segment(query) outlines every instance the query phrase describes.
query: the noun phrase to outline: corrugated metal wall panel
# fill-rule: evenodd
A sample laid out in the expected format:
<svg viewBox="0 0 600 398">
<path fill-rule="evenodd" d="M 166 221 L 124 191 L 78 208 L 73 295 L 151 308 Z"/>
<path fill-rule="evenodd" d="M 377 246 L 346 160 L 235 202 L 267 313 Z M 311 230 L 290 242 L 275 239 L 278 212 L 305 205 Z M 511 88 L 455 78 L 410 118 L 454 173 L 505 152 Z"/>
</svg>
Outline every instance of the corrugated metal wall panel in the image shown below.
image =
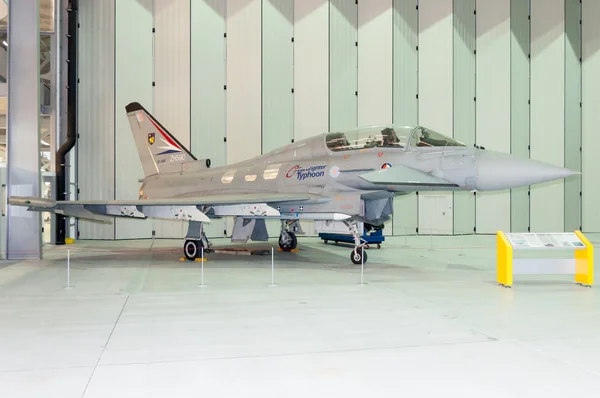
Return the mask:
<svg viewBox="0 0 600 398">
<path fill-rule="evenodd" d="M 261 90 L 261 67 L 262 59 L 261 20 L 261 0 L 228 0 L 227 5 L 227 152 L 227 163 L 229 164 L 248 159 L 261 153 Z"/>
<path fill-rule="evenodd" d="M 559 166 L 564 166 L 565 96 L 565 69 L 564 65 L 565 45 L 564 23 L 565 9 L 565 0 L 531 0 L 531 151 L 531 158 Z M 564 181 L 560 180 L 531 186 L 530 222 L 532 232 L 564 231 Z"/>
<path fill-rule="evenodd" d="M 392 123 L 393 88 L 392 77 L 392 70 L 393 48 L 392 44 L 393 32 L 393 17 L 392 0 L 373 0 L 368 2 L 361 2 L 358 6 L 358 51 L 357 55 L 358 63 L 357 75 L 358 87 L 358 126 L 378 125 Z"/>
<path fill-rule="evenodd" d="M 293 100 L 294 96 L 292 92 L 294 80 L 293 75 L 294 50 L 292 39 L 294 34 L 293 21 L 293 0 L 264 0 L 262 12 L 262 152 L 265 153 L 282 146 L 291 143 L 294 136 Z"/>
<path fill-rule="evenodd" d="M 294 137 L 296 141 L 328 131 L 329 127 L 329 6 L 328 0 L 303 0 L 294 2 Z"/>
<path fill-rule="evenodd" d="M 153 56 L 150 35 L 152 0 L 124 0 L 115 7 L 114 0 L 80 1 L 80 73 L 78 166 L 80 199 L 110 199 L 137 196 L 139 164 L 122 107 L 133 99 L 142 102 L 186 145 L 191 141 L 191 150 L 199 157 L 211 156 L 214 166 L 225 162 L 226 150 L 231 163 L 280 145 L 273 140 L 301 139 L 324 131 L 380 122 L 392 109 L 394 123 L 413 124 L 417 122 L 467 142 L 473 135 L 468 95 L 472 78 L 469 33 L 474 28 L 463 21 L 475 19 L 478 35 L 476 101 L 477 143 L 493 150 L 508 151 L 520 156 L 529 156 L 529 28 L 529 2 L 520 0 L 478 1 L 476 17 L 469 12 L 473 1 L 434 0 L 422 3 L 416 11 L 417 0 L 401 1 L 379 0 L 372 3 L 318 0 L 231 0 L 226 2 L 211 0 L 154 0 L 154 19 L 157 29 Z M 534 84 L 533 154 L 576 170 L 581 161 L 583 169 L 582 185 L 575 176 L 565 182 L 564 194 L 533 192 L 535 229 L 559 229 L 563 210 L 566 230 L 578 227 L 580 207 L 585 231 L 600 230 L 600 222 L 592 199 L 598 196 L 593 171 L 597 166 L 593 149 L 596 118 L 593 104 L 598 92 L 594 71 L 598 52 L 595 2 L 583 3 L 583 39 L 578 37 L 578 1 L 564 0 L 553 0 L 552 7 L 541 0 L 534 0 L 539 7 L 534 40 Z M 506 230 L 507 193 L 482 193 L 477 198 L 477 232 L 494 232 L 499 224 Z M 150 226 L 119 219 L 114 227 L 80 222 L 81 238 L 112 239 L 115 229 L 117 238 L 147 236 Z M 395 235 L 413 232 L 417 225 L 417 198 L 413 195 L 396 199 Z M 510 197 L 511 230 L 526 231 L 530 221 L 528 188 L 512 190 Z M 420 213 L 435 214 L 441 207 L 454 213 L 454 233 L 460 233 L 471 217 L 463 215 L 458 196 L 448 209 L 447 194 L 441 194 L 442 200 L 425 200 Z M 558 140 L 556 122 L 549 133 L 541 114 L 551 114 L 554 120 L 564 115 L 565 147 L 555 154 L 542 145 L 549 134 Z M 550 19 L 549 8 L 566 13 L 566 34 Z M 157 236 L 181 237 L 185 232 L 185 224 L 175 223 Z M 436 225 L 436 232 L 443 230 L 448 216 L 437 215 L 421 226 Z M 289 102 L 268 99 L 284 95 L 285 80 L 295 91 Z M 286 118 L 292 132 L 274 135 L 273 130 L 286 123 L 273 118 Z M 507 47 L 507 1 L 510 5 L 510 51 Z M 157 86 L 152 94 L 144 82 L 152 77 L 152 68 Z M 583 72 L 578 67 L 579 41 L 583 41 Z M 564 95 L 547 94 L 547 88 L 557 91 L 564 84 Z M 510 117 L 506 117 L 506 95 L 510 95 Z M 562 67 L 554 62 L 564 52 L 565 63 Z M 560 34 L 547 43 L 543 33 Z M 382 87 L 391 74 L 391 90 Z M 502 133 L 510 121 L 510 139 Z M 213 226 L 215 236 L 222 235 L 222 227 Z M 389 56 L 381 58 L 382 48 L 390 48 Z M 559 68 L 564 68 L 564 82 L 560 83 Z M 577 96 L 583 97 L 580 117 Z M 502 65 L 510 61 L 510 75 Z M 548 70 L 544 57 L 553 59 Z M 543 196 L 551 197 L 552 210 Z M 128 16 L 135 14 L 140 17 L 132 22 Z M 583 156 L 577 149 L 583 142 Z M 227 27 L 229 39 L 222 38 Z M 455 30 L 448 29 L 454 19 Z M 263 28 L 260 17 L 267 18 Z M 390 94 L 377 97 L 374 92 Z M 577 196 L 581 185 L 583 198 Z"/>
<path fill-rule="evenodd" d="M 581 36 L 580 11 L 581 3 L 577 0 L 565 0 L 565 142 L 565 167 L 577 171 L 581 171 L 581 108 L 580 104 L 581 100 Z M 564 184 L 565 196 L 564 200 L 565 222 L 564 231 L 572 231 L 581 229 L 582 222 L 581 217 L 581 176 L 575 176 L 565 179 Z"/>
<path fill-rule="evenodd" d="M 190 20 L 190 0 L 154 0 L 154 24 L 155 28 L 154 41 L 154 115 L 172 135 L 176 137 L 186 148 L 190 148 L 190 33 L 191 29 Z M 153 220 L 153 227 L 158 238 L 180 238 L 184 236 L 187 230 L 187 225 L 181 222 L 171 221 Z"/>
<path fill-rule="evenodd" d="M 476 5 L 477 9 L 476 20 L 477 43 L 476 66 L 476 125 L 477 129 L 476 138 L 477 144 L 491 150 L 510 154 L 511 133 L 510 118 L 510 50 L 511 37 L 510 26 L 510 0 L 478 0 Z M 495 234 L 498 230 L 510 231 L 510 190 L 496 192 L 478 192 L 476 198 L 476 233 Z"/>
<path fill-rule="evenodd" d="M 227 163 L 230 164 L 248 159 L 261 154 L 262 144 L 262 119 L 261 115 L 262 109 L 261 65 L 262 61 L 262 13 L 261 0 L 228 0 L 227 5 L 227 110 Z M 231 233 L 233 226 L 231 217 L 227 222 L 227 233 Z"/>
<path fill-rule="evenodd" d="M 393 70 L 393 13 L 392 0 L 374 0 L 367 2 L 359 2 L 358 7 L 358 30 L 357 35 L 359 44 L 357 57 L 358 61 L 357 77 L 358 81 L 357 85 L 358 89 L 357 108 L 358 126 L 378 125 L 392 123 L 393 117 Z M 393 231 L 392 225 L 388 225 L 383 231 L 385 236 L 392 235 Z M 378 62 L 373 62 L 376 58 Z"/>
<path fill-rule="evenodd" d="M 226 21 L 226 3 L 221 0 L 193 0 L 191 4 L 191 75 L 190 79 L 191 109 L 191 151 L 199 159 L 209 158 L 213 167 L 223 166 L 226 162 L 226 144 L 223 139 L 226 135 L 226 91 L 224 87 L 226 83 L 225 43 Z M 205 231 L 208 237 L 222 237 L 225 226 L 225 221 L 220 219 L 205 225 Z"/>
<path fill-rule="evenodd" d="M 115 168 L 116 184 L 115 199 L 138 199 L 140 184 L 138 180 L 144 177 L 140 159 L 134 141 L 124 106 L 131 102 L 139 102 L 152 113 L 153 93 L 152 85 L 153 63 L 152 51 L 153 45 L 152 29 L 153 25 L 152 0 L 121 0 L 116 3 L 115 36 L 115 143 Z M 115 222 L 116 239 L 124 239 L 147 238 L 151 237 L 152 225 L 152 220 L 131 220 L 117 218 Z M 132 14 L 137 17 L 131 19 Z"/>
<path fill-rule="evenodd" d="M 475 71 L 475 44 L 476 40 L 475 23 L 475 0 L 454 0 L 453 8 L 454 18 L 454 30 L 453 39 L 454 43 L 453 58 L 453 134 L 456 139 L 468 145 L 475 145 L 475 84 L 476 80 Z M 473 234 L 475 229 L 475 196 L 470 192 L 455 192 L 453 204 L 454 218 L 454 224 L 453 228 L 454 234 Z"/>
<path fill-rule="evenodd" d="M 293 14 L 294 10 L 293 0 L 263 0 L 262 5 L 262 143 L 262 154 L 292 143 L 294 135 L 294 118 L 293 114 L 294 106 L 294 96 L 292 92 L 294 81 L 294 71 L 293 67 L 294 55 L 292 38 L 294 34 L 293 24 L 294 20 Z M 279 220 L 270 220 L 266 223 L 269 236 L 278 237 L 281 229 L 281 224 Z"/>
<path fill-rule="evenodd" d="M 600 232 L 600 212 L 598 208 L 598 198 L 600 198 L 600 184 L 598 184 L 598 172 L 600 168 L 600 157 L 597 152 L 600 147 L 600 135 L 598 131 L 600 124 L 600 113 L 597 108 L 600 101 L 600 48 L 600 2 L 592 0 L 585 0 L 582 4 L 582 156 L 582 227 L 585 232 Z"/>
<path fill-rule="evenodd" d="M 432 0 L 419 3 L 419 124 L 452 137 L 453 115 L 453 21 L 452 0 Z M 420 192 L 419 197 L 419 234 L 453 234 L 453 193 L 430 193 Z"/>
<path fill-rule="evenodd" d="M 154 98 L 154 116 L 186 147 L 190 149 L 190 0 L 154 0 L 154 25 L 156 31 L 154 35 L 154 77 L 155 81 Z"/>
<path fill-rule="evenodd" d="M 319 134 L 327 132 L 329 127 L 329 0 L 303 0 L 294 2 L 294 70 L 294 140 L 298 141 Z M 309 235 L 314 235 L 314 225 L 312 221 L 301 221 L 302 229 Z"/>
<path fill-rule="evenodd" d="M 330 0 L 329 36 L 330 58 L 329 83 L 330 131 L 337 131 L 351 129 L 357 126 L 357 36 L 358 14 L 356 3 L 345 0 Z"/>
<path fill-rule="evenodd" d="M 80 2 L 78 14 L 80 23 L 78 53 L 78 71 L 80 82 L 78 89 L 78 128 L 79 138 L 77 142 L 78 160 L 78 175 L 79 199 L 113 200 L 115 197 L 114 142 L 115 138 L 114 113 L 115 56 L 114 58 L 115 13 L 114 0 L 86 0 Z M 80 239 L 114 239 L 114 226 L 80 221 L 79 225 Z"/>
<path fill-rule="evenodd" d="M 517 0 L 511 0 L 511 55 L 510 59 L 511 65 L 511 154 L 529 159 L 530 125 L 530 109 L 528 103 L 530 96 L 530 83 L 529 78 L 530 62 L 529 58 L 530 42 L 529 1 Z M 530 224 L 528 186 L 511 190 L 511 232 L 527 232 Z"/>
<path fill-rule="evenodd" d="M 418 43 L 418 19 L 417 0 L 393 0 L 393 7 L 393 120 L 394 124 L 409 125 L 418 125 L 418 53 L 417 49 Z M 415 193 L 404 196 L 394 198 L 394 211 L 392 226 L 394 235 L 406 235 L 415 233 L 418 226 L 418 202 L 417 197 Z"/>
</svg>

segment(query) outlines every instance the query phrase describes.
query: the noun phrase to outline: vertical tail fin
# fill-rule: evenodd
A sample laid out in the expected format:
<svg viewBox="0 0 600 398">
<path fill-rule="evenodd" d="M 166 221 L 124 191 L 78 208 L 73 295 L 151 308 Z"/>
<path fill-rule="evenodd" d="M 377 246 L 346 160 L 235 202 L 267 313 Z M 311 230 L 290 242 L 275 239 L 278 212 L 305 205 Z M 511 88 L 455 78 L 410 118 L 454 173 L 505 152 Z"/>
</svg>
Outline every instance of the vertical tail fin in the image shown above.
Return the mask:
<svg viewBox="0 0 600 398">
<path fill-rule="evenodd" d="M 194 161 L 197 159 L 173 136 L 140 104 L 136 102 L 132 102 L 125 107 L 134 139 L 142 164 L 145 176 L 153 175 L 159 173 L 176 171 L 181 169 L 181 164 Z"/>
</svg>

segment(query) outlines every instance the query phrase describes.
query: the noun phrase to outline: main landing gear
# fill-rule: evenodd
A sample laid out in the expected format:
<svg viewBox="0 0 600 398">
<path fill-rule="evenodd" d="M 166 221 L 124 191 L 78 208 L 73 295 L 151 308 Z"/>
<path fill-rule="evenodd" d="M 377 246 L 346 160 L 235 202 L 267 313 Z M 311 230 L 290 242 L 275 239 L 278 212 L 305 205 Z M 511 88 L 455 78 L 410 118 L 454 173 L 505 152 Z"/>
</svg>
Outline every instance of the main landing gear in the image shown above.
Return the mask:
<svg viewBox="0 0 600 398">
<path fill-rule="evenodd" d="M 282 250 L 286 251 L 290 251 L 296 249 L 297 245 L 297 239 L 296 235 L 292 232 L 288 231 L 287 226 L 287 222 L 284 220 L 282 220 L 282 227 L 281 232 L 279 238 L 279 245 Z"/>
<path fill-rule="evenodd" d="M 355 264 L 366 264 L 368 256 L 366 250 L 368 246 L 365 241 L 362 240 L 358 231 L 358 223 L 355 221 L 351 221 L 349 222 L 343 222 L 348 226 L 353 237 L 355 246 L 350 255 L 351 261 Z"/>
<path fill-rule="evenodd" d="M 202 257 L 203 253 L 210 252 L 212 244 L 207 238 L 203 230 L 203 223 L 196 221 L 190 221 L 188 225 L 188 230 L 184 246 L 184 255 L 187 260 L 193 261 Z"/>
<path fill-rule="evenodd" d="M 184 254 L 187 260 L 193 261 L 197 258 L 201 258 L 204 247 L 202 240 L 186 239 L 184 246 Z"/>
</svg>

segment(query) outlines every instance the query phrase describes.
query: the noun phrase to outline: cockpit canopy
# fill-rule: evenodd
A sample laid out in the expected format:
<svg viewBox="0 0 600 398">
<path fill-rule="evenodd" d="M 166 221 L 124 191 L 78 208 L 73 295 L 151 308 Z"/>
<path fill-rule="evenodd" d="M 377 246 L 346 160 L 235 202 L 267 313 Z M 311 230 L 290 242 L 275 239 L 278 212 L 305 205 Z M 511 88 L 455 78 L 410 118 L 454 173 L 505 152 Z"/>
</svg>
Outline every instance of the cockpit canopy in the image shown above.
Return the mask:
<svg viewBox="0 0 600 398">
<path fill-rule="evenodd" d="M 457 147 L 462 147 L 467 146 L 463 143 L 458 141 L 430 129 L 420 126 L 418 126 L 413 129 L 413 133 L 410 139 L 410 146 L 415 147 L 440 147 L 444 146 Z"/>
<path fill-rule="evenodd" d="M 466 145 L 434 131 L 421 126 L 402 126 L 386 125 L 384 126 L 375 126 L 342 132 L 331 132 L 326 135 L 325 139 L 328 149 L 334 152 L 342 151 L 357 150 L 376 147 L 383 148 L 396 148 L 417 147 L 462 146 Z"/>
</svg>

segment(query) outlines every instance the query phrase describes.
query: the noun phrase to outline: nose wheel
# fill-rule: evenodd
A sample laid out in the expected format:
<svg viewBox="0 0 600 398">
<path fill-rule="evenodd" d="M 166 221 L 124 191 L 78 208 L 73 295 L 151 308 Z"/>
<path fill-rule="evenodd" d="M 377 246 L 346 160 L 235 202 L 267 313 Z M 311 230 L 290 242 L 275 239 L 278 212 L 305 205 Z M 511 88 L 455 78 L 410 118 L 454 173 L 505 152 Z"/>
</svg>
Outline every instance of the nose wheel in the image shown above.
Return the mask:
<svg viewBox="0 0 600 398">
<path fill-rule="evenodd" d="M 184 244 L 184 254 L 187 260 L 193 261 L 197 258 L 200 258 L 202 254 L 202 250 L 205 246 L 201 240 L 197 240 L 187 239 Z"/>
<path fill-rule="evenodd" d="M 361 247 L 362 248 L 357 248 L 352 251 L 350 257 L 352 262 L 357 265 L 364 264 L 367 262 L 367 252 Z"/>
<path fill-rule="evenodd" d="M 366 249 L 368 249 L 368 245 L 366 243 L 361 237 L 358 230 L 358 226 L 356 221 L 351 221 L 349 222 L 343 222 L 348 226 L 353 237 L 355 246 L 351 253 L 350 257 L 353 264 L 366 264 L 367 260 L 367 254 Z"/>
</svg>

